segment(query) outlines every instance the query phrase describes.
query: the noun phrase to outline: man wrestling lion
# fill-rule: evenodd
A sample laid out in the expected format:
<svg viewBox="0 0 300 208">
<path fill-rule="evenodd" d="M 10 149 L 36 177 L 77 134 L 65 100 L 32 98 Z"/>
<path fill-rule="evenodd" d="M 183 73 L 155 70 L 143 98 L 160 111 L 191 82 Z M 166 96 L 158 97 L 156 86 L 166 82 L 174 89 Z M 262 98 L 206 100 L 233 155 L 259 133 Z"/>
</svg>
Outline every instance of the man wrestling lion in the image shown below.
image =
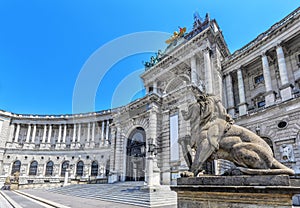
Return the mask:
<svg viewBox="0 0 300 208">
<path fill-rule="evenodd" d="M 190 104 L 187 111 L 181 111 L 182 115 L 185 120 L 190 120 L 191 132 L 191 137 L 189 141 L 185 140 L 181 142 L 182 147 L 185 158 L 191 172 L 196 176 L 202 171 L 203 164 L 210 158 L 219 159 L 225 159 L 234 163 L 238 167 L 236 168 L 245 174 L 271 175 L 282 174 L 294 175 L 294 171 L 282 164 L 274 158 L 273 153 L 269 145 L 260 137 L 246 128 L 233 124 L 233 120 L 227 113 L 220 100 L 216 96 L 204 94 L 194 87 L 193 92 L 197 102 Z M 191 151 L 193 149 L 196 153 L 193 158 Z"/>
</svg>

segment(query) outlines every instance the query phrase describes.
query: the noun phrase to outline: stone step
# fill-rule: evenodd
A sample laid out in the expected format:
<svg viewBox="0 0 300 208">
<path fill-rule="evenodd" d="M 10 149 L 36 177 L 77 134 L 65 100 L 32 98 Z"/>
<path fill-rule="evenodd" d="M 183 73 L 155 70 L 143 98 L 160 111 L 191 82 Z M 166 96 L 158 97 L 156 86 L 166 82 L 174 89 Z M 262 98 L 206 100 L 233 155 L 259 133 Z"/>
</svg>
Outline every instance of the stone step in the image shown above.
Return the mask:
<svg viewBox="0 0 300 208">
<path fill-rule="evenodd" d="M 64 187 L 48 189 L 48 191 L 60 194 L 68 195 L 85 198 L 96 199 L 128 204 L 145 207 L 154 207 L 165 206 L 176 205 L 177 201 L 177 197 L 176 193 L 171 191 L 165 187 L 155 192 L 144 189 L 143 183 L 139 182 L 124 182 L 126 183 L 106 184 L 90 184 L 72 185 Z"/>
</svg>

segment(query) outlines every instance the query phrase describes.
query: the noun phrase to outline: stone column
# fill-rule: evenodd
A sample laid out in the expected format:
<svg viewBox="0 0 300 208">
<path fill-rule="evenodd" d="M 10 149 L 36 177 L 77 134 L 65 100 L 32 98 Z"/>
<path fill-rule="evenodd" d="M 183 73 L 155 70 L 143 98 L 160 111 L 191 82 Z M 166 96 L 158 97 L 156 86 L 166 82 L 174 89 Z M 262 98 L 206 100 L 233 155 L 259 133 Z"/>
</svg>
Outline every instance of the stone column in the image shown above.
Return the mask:
<svg viewBox="0 0 300 208">
<path fill-rule="evenodd" d="M 104 121 L 102 121 L 102 125 L 101 134 L 101 139 L 100 144 L 103 143 L 104 143 L 104 131 L 105 125 Z"/>
<path fill-rule="evenodd" d="M 43 136 L 42 143 L 45 143 L 46 141 L 47 125 L 45 123 L 44 128 Z"/>
<path fill-rule="evenodd" d="M 64 124 L 63 138 L 63 141 L 62 141 L 65 145 L 66 141 L 66 137 L 67 129 L 67 124 Z"/>
<path fill-rule="evenodd" d="M 31 142 L 34 143 L 35 142 L 36 132 L 36 124 L 33 125 L 33 130 Z"/>
<path fill-rule="evenodd" d="M 87 141 L 89 144 L 90 140 L 90 123 L 88 123 L 87 130 Z"/>
<path fill-rule="evenodd" d="M 58 133 L 58 143 L 61 143 L 61 136 L 62 126 L 60 123 Z"/>
<path fill-rule="evenodd" d="M 14 141 L 17 142 L 18 142 L 19 135 L 20 129 L 20 124 L 17 124 L 16 133 L 15 131 L 15 135 L 14 139 L 15 137 Z"/>
<path fill-rule="evenodd" d="M 77 138 L 77 142 L 80 142 L 81 138 L 81 124 L 78 124 L 78 129 Z"/>
<path fill-rule="evenodd" d="M 28 124 L 28 127 L 26 139 L 26 143 L 29 143 L 30 141 L 31 128 L 31 124 Z"/>
<path fill-rule="evenodd" d="M 283 50 L 281 45 L 277 45 L 276 50 L 278 60 L 278 64 L 280 76 L 281 82 L 280 94 L 281 94 L 282 101 L 288 100 L 292 98 L 292 89 L 289 82 L 285 59 Z"/>
<path fill-rule="evenodd" d="M 197 85 L 197 69 L 196 60 L 196 56 L 194 55 L 192 56 L 190 62 L 191 60 L 191 81 L 193 85 Z"/>
<path fill-rule="evenodd" d="M 265 96 L 266 107 L 269 106 L 273 105 L 275 101 L 275 95 L 273 91 L 272 86 L 270 70 L 267 56 L 263 52 L 262 57 L 263 74 L 264 78 L 266 91 Z"/>
<path fill-rule="evenodd" d="M 12 123 L 10 126 L 9 139 L 8 141 L 10 142 L 14 142 L 14 138 L 15 130 L 16 126 L 15 128 L 15 124 Z"/>
<path fill-rule="evenodd" d="M 52 125 L 51 124 L 49 125 L 48 138 L 47 143 L 51 143 L 52 129 Z"/>
<path fill-rule="evenodd" d="M 72 142 L 75 143 L 76 139 L 76 124 L 73 124 L 73 135 Z"/>
<path fill-rule="evenodd" d="M 91 141 L 94 142 L 95 140 L 95 122 L 93 122 L 92 125 L 92 130 Z"/>
<path fill-rule="evenodd" d="M 106 130 L 105 134 L 106 132 L 105 139 L 105 145 L 108 145 L 109 143 L 109 127 L 110 129 L 109 124 L 109 120 L 107 120 L 106 123 Z"/>
<path fill-rule="evenodd" d="M 231 74 L 227 74 L 225 78 L 226 86 L 227 99 L 227 103 L 228 109 L 227 107 L 228 113 L 229 114 L 233 117 L 234 117 L 235 113 L 234 100 L 233 91 L 232 78 Z"/>
<path fill-rule="evenodd" d="M 213 94 L 213 78 L 212 74 L 211 61 L 210 50 L 209 48 L 205 48 L 207 49 L 203 50 L 204 61 L 205 77 L 205 85 L 206 93 Z"/>
<path fill-rule="evenodd" d="M 157 88 L 157 82 L 155 80 L 153 83 L 153 93 L 157 93 L 156 94 L 158 93 Z"/>
<path fill-rule="evenodd" d="M 238 82 L 239 96 L 240 102 L 238 106 L 239 106 L 239 115 L 241 116 L 246 114 L 247 113 L 247 109 L 245 95 L 245 91 L 243 77 L 241 68 L 240 67 L 237 71 Z"/>
</svg>

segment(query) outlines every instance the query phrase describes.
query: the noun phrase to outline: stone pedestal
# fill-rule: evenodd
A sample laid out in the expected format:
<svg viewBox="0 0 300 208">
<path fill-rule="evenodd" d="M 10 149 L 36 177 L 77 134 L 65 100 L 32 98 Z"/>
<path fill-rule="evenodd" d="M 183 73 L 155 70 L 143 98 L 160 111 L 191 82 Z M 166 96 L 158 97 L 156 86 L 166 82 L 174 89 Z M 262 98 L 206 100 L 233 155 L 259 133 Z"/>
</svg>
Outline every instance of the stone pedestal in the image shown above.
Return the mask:
<svg viewBox="0 0 300 208">
<path fill-rule="evenodd" d="M 194 178 L 180 178 L 177 182 L 178 185 L 170 188 L 177 192 L 178 206 L 180 208 L 207 208 L 205 207 L 216 208 L 230 207 L 257 208 L 278 207 L 283 208 L 292 207 L 292 196 L 297 193 L 300 193 L 300 187 L 291 186 L 291 184 L 288 176 L 281 175 L 279 176 L 205 176 Z"/>
<path fill-rule="evenodd" d="M 10 186 L 10 190 L 18 190 L 19 188 L 19 184 L 17 183 L 11 183 Z"/>
<path fill-rule="evenodd" d="M 290 85 L 289 84 L 282 86 L 280 89 L 280 93 L 282 100 L 282 101 L 286 101 L 287 100 L 292 99 L 292 89 Z"/>
<path fill-rule="evenodd" d="M 147 186 L 150 187 L 159 187 L 160 185 L 160 171 L 158 167 L 157 168 L 157 163 L 156 159 L 152 156 L 149 156 L 147 159 L 148 163 L 147 168 L 148 166 L 147 175 L 148 173 L 147 180 Z"/>
<path fill-rule="evenodd" d="M 116 171 L 110 171 L 108 178 L 108 183 L 114 183 L 118 181 L 118 175 Z"/>
<path fill-rule="evenodd" d="M 245 103 L 241 103 L 238 105 L 239 111 L 239 115 L 242 116 L 247 114 L 247 104 Z"/>
<path fill-rule="evenodd" d="M 271 106 L 275 104 L 275 95 L 274 91 L 270 91 L 265 93 L 265 97 L 266 107 Z"/>
</svg>

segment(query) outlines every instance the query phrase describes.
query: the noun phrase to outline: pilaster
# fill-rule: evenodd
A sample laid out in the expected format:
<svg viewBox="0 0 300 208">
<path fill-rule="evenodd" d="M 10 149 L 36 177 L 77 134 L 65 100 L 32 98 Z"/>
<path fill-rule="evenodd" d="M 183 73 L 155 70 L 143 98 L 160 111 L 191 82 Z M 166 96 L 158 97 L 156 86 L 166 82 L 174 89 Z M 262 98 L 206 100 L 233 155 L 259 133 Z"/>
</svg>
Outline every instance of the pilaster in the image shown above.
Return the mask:
<svg viewBox="0 0 300 208">
<path fill-rule="evenodd" d="M 238 82 L 239 96 L 240 102 L 238 106 L 239 106 L 239 115 L 241 116 L 247 114 L 247 109 L 245 95 L 244 81 L 243 80 L 242 69 L 240 68 L 237 70 Z"/>
<path fill-rule="evenodd" d="M 73 135 L 72 142 L 75 143 L 76 141 L 76 126 L 78 125 L 74 124 L 73 125 Z"/>
<path fill-rule="evenodd" d="M 52 130 L 52 126 L 50 123 L 49 128 L 48 135 L 48 139 L 47 143 L 51 143 Z"/>
<path fill-rule="evenodd" d="M 33 130 L 31 142 L 34 143 L 35 142 L 36 132 L 36 124 L 33 125 Z"/>
<path fill-rule="evenodd" d="M 205 84 L 206 93 L 211 94 L 213 94 L 213 85 L 212 74 L 211 59 L 210 52 L 211 52 L 210 48 L 205 48 L 207 49 L 203 50 L 204 62 L 205 76 L 205 80 L 206 86 Z"/>
<path fill-rule="evenodd" d="M 289 83 L 288 76 L 285 59 L 283 50 L 281 45 L 279 43 L 276 48 L 276 51 L 278 60 L 278 64 L 280 76 L 282 87 L 281 85 L 280 92 L 282 100 L 283 101 L 288 100 L 292 98 L 292 89 Z"/>
<path fill-rule="evenodd" d="M 226 87 L 227 103 L 228 109 L 227 107 L 228 114 L 230 114 L 233 118 L 235 114 L 234 100 L 233 91 L 232 76 L 231 74 L 227 74 L 225 78 Z"/>
<path fill-rule="evenodd" d="M 63 142 L 65 145 L 66 141 L 66 137 L 67 129 L 67 124 L 64 124 L 63 138 L 62 144 Z"/>
<path fill-rule="evenodd" d="M 14 139 L 15 142 L 18 142 L 20 129 L 20 124 L 17 124 L 17 126 Z"/>
<path fill-rule="evenodd" d="M 26 139 L 26 143 L 29 143 L 30 142 L 31 130 L 31 124 L 28 124 L 27 134 Z"/>
<path fill-rule="evenodd" d="M 45 123 L 44 127 L 43 136 L 42 143 L 45 143 L 46 141 L 47 125 Z"/>
<path fill-rule="evenodd" d="M 58 143 L 61 143 L 61 136 L 62 126 L 60 123 L 58 133 Z"/>
<path fill-rule="evenodd" d="M 265 97 L 266 107 L 269 106 L 273 105 L 275 101 L 275 95 L 272 88 L 272 84 L 271 79 L 270 70 L 269 66 L 268 59 L 265 53 L 264 54 L 263 52 L 262 57 L 263 74 L 264 78 L 266 91 Z"/>
<path fill-rule="evenodd" d="M 190 65 L 191 63 L 191 80 L 192 84 L 196 86 L 197 84 L 197 68 L 196 61 L 196 57 L 194 54 L 191 58 L 190 62 L 191 61 Z"/>
</svg>

